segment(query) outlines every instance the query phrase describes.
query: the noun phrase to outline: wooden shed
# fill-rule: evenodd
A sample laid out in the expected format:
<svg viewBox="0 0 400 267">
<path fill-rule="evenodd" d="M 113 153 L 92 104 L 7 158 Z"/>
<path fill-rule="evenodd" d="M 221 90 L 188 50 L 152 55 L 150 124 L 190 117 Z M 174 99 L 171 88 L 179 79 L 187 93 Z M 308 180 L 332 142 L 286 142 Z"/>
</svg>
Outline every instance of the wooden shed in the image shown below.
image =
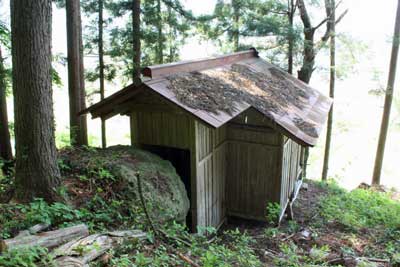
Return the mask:
<svg viewBox="0 0 400 267">
<path fill-rule="evenodd" d="M 143 70 L 143 82 L 130 85 L 84 111 L 92 114 L 93 118 L 99 117 L 106 119 L 118 114 L 130 116 L 132 145 L 151 151 L 170 161 L 175 167 L 186 187 L 191 204 L 188 222 L 193 228 L 197 226 L 208 226 L 219 227 L 228 216 L 265 220 L 267 202 L 279 203 L 281 210 L 281 217 L 295 195 L 301 183 L 301 169 L 302 147 L 315 145 L 331 105 L 332 100 L 278 68 L 260 58 L 256 50 L 252 49 L 247 51 L 206 59 L 174 63 L 148 67 Z"/>
</svg>

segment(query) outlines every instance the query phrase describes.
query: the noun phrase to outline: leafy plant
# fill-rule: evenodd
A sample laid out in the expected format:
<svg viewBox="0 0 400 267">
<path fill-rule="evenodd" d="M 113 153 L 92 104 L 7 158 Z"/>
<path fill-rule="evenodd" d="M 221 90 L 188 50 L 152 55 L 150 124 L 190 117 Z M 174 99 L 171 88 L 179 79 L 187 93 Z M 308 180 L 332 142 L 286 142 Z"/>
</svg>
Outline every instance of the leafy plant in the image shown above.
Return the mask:
<svg viewBox="0 0 400 267">
<path fill-rule="evenodd" d="M 23 248 L 14 249 L 7 251 L 0 255 L 0 266 L 9 267 L 29 267 L 46 266 L 50 267 L 55 266 L 52 256 L 48 252 L 47 248 L 37 247 L 21 247 Z"/>
<path fill-rule="evenodd" d="M 273 225 L 278 223 L 279 217 L 281 213 L 281 208 L 279 203 L 274 202 L 270 202 L 267 204 L 266 211 L 266 219 L 269 224 Z"/>
</svg>

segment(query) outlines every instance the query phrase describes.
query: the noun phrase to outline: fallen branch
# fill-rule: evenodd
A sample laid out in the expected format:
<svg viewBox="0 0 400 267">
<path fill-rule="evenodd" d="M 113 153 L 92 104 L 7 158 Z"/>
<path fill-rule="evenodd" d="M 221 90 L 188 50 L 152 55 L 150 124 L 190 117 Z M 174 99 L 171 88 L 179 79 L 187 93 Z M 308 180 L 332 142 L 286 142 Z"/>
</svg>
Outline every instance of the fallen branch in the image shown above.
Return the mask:
<svg viewBox="0 0 400 267">
<path fill-rule="evenodd" d="M 188 257 L 179 252 L 177 252 L 178 257 L 182 259 L 184 261 L 190 265 L 194 267 L 200 267 L 200 265 L 199 265 L 192 260 Z"/>
<path fill-rule="evenodd" d="M 56 258 L 55 261 L 57 267 L 82 267 L 101 256 L 107 251 L 126 239 L 144 239 L 147 235 L 141 231 L 118 231 L 116 232 L 112 232 L 101 234 L 95 234 L 80 239 L 76 239 L 69 242 L 56 249 L 52 254 Z"/>
<path fill-rule="evenodd" d="M 88 227 L 83 224 L 65 228 L 53 231 L 45 232 L 38 235 L 31 235 L 21 236 L 10 239 L 2 240 L 0 243 L 0 251 L 3 251 L 23 246 L 39 246 L 51 249 L 77 238 L 85 237 L 89 235 Z"/>
</svg>

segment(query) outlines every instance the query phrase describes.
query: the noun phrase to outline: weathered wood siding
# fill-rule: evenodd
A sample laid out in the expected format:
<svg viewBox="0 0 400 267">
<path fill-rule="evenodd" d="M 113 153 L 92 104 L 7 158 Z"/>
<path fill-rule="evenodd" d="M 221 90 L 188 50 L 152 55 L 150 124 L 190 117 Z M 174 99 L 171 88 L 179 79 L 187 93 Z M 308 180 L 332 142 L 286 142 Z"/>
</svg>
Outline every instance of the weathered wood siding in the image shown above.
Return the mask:
<svg viewBox="0 0 400 267">
<path fill-rule="evenodd" d="M 287 138 L 283 145 L 282 162 L 281 196 L 280 203 L 283 210 L 286 206 L 295 189 L 295 186 L 301 173 L 300 161 L 301 159 L 301 146 L 292 140 Z"/>
<path fill-rule="evenodd" d="M 218 227 L 224 220 L 226 215 L 225 198 L 226 156 L 226 126 L 216 129 L 207 126 L 154 94 L 143 94 L 128 104 L 131 118 L 131 132 L 132 144 L 139 147 L 142 145 L 150 145 L 163 146 L 189 150 L 191 157 L 191 200 L 192 226 L 209 226 Z"/>
<path fill-rule="evenodd" d="M 271 128 L 268 121 L 253 110 L 249 110 L 236 118 L 228 125 L 228 142 L 227 157 L 228 163 L 226 188 L 227 200 L 227 211 L 229 215 L 252 219 L 265 220 L 266 203 L 271 202 L 279 202 L 280 198 L 280 169 L 281 135 Z"/>
<path fill-rule="evenodd" d="M 213 129 L 197 121 L 196 122 L 197 172 L 197 203 L 198 207 L 197 212 L 197 222 L 198 226 L 209 226 L 218 227 L 224 220 L 226 215 L 225 200 L 226 159 L 226 126 L 217 129 Z"/>
</svg>

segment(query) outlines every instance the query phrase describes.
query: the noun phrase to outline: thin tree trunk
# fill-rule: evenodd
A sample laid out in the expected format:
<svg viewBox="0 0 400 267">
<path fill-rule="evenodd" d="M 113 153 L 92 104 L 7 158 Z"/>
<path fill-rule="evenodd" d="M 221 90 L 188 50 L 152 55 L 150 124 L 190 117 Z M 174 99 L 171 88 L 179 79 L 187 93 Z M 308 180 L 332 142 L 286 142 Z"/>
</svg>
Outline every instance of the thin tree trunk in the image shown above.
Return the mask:
<svg viewBox="0 0 400 267">
<path fill-rule="evenodd" d="M 157 23 L 158 35 L 157 46 L 158 62 L 159 64 L 163 64 L 163 40 L 162 25 L 161 6 L 161 0 L 157 0 Z"/>
<path fill-rule="evenodd" d="M 140 16 L 141 12 L 140 7 L 140 0 L 133 0 L 132 11 L 132 17 L 133 37 L 132 35 L 133 41 L 133 80 L 134 82 L 140 80 L 140 76 L 141 72 L 140 73 L 141 59 L 141 41 L 140 20 Z"/>
<path fill-rule="evenodd" d="M 290 0 L 289 7 L 288 17 L 289 25 L 288 47 L 288 73 L 293 74 L 293 59 L 294 41 L 293 33 L 294 31 L 294 21 L 295 5 L 294 0 Z"/>
<path fill-rule="evenodd" d="M 168 12 L 168 16 L 169 30 L 169 50 L 169 62 L 173 62 L 174 60 L 175 51 L 173 45 L 174 32 L 172 26 L 172 11 L 170 6 L 167 7 Z"/>
<path fill-rule="evenodd" d="M 238 51 L 240 46 L 239 35 L 240 35 L 239 30 L 239 22 L 240 18 L 239 11 L 239 0 L 232 0 L 233 14 L 234 23 L 233 28 L 233 33 L 232 40 L 233 38 L 234 51 Z"/>
<path fill-rule="evenodd" d="M 105 97 L 104 64 L 104 58 L 103 37 L 103 25 L 104 27 L 103 11 L 104 5 L 103 0 L 98 0 L 98 9 L 99 7 L 98 13 L 99 11 L 98 18 L 98 31 L 99 37 L 98 41 L 99 65 L 99 72 L 100 92 L 101 99 L 102 101 Z M 101 122 L 101 132 L 102 144 L 102 148 L 106 148 L 107 144 L 106 143 L 106 121 L 102 117 Z"/>
<path fill-rule="evenodd" d="M 0 46 L 0 159 L 8 161 L 12 160 L 12 150 L 8 122 L 8 114 L 7 110 L 6 91 L 6 80 L 5 82 L 6 77 L 5 68 L 3 62 L 2 51 Z"/>
<path fill-rule="evenodd" d="M 84 68 L 83 67 L 83 54 L 82 31 L 80 8 L 80 0 L 68 0 L 66 3 L 67 28 L 68 76 L 69 97 L 70 115 L 70 131 L 71 145 L 78 146 L 88 145 L 87 130 L 87 123 L 85 115 L 79 115 L 78 113 L 85 108 Z"/>
<path fill-rule="evenodd" d="M 304 33 L 303 56 L 303 63 L 301 68 L 298 72 L 298 78 L 304 82 L 308 84 L 310 81 L 312 74 L 314 70 L 315 62 L 315 58 L 316 54 L 314 37 L 315 33 L 315 29 L 313 28 L 311 23 L 310 18 L 305 5 L 304 0 L 299 0 L 298 3 L 300 14 L 301 19 L 303 23 L 304 29 Z"/>
<path fill-rule="evenodd" d="M 326 4 L 331 7 L 327 7 L 327 16 L 330 18 L 328 22 L 331 25 L 327 26 L 330 28 L 330 83 L 329 96 L 334 99 L 335 87 L 336 69 L 335 57 L 336 59 L 335 50 L 336 46 L 335 41 L 335 22 L 336 18 L 335 11 L 335 0 L 326 0 Z M 333 118 L 333 103 L 329 113 L 327 125 L 327 131 L 325 147 L 324 160 L 322 174 L 322 180 L 325 181 L 327 180 L 329 167 L 329 162 L 331 143 L 332 136 Z"/>
<path fill-rule="evenodd" d="M 383 160 L 387 134 L 388 132 L 389 123 L 391 108 L 393 97 L 394 87 L 396 72 L 399 51 L 400 29 L 400 0 L 398 2 L 398 3 L 394 34 L 393 41 L 391 57 L 389 73 L 388 82 L 386 92 L 384 108 L 382 120 L 378 145 L 377 149 L 374 169 L 372 181 L 372 185 L 379 185 L 380 183 L 382 167 Z"/>
<path fill-rule="evenodd" d="M 57 157 L 54 134 L 54 123 L 51 70 L 51 40 L 52 0 L 11 0 L 11 9 L 12 49 L 13 85 L 15 124 L 16 156 L 15 183 L 16 187 L 15 196 L 16 201 L 28 202 L 37 196 L 49 201 L 58 200 L 56 189 L 60 183 L 60 174 L 57 164 Z"/>
</svg>

